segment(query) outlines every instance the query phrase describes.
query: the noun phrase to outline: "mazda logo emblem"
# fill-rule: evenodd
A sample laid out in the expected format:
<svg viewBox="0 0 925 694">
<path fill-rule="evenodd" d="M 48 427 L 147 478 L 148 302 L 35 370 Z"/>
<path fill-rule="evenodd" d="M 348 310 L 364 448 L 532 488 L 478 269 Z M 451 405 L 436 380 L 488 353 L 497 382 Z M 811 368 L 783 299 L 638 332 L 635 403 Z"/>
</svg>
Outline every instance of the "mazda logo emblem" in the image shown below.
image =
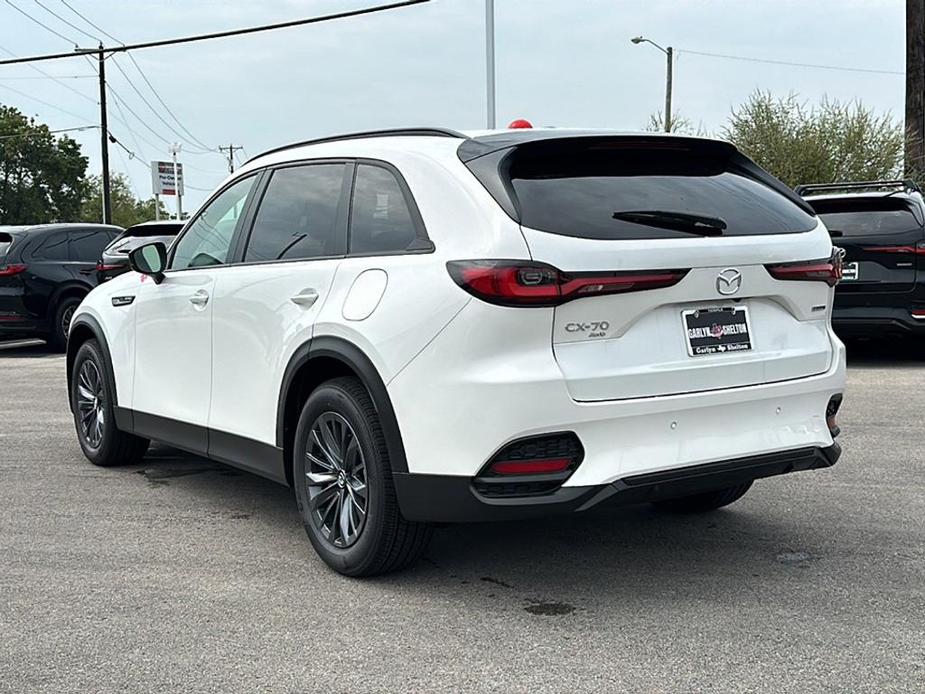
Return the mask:
<svg viewBox="0 0 925 694">
<path fill-rule="evenodd" d="M 717 291 L 722 295 L 732 295 L 740 290 L 742 282 L 742 275 L 737 269 L 731 268 L 727 268 L 719 273 L 717 277 L 716 284 Z"/>
</svg>

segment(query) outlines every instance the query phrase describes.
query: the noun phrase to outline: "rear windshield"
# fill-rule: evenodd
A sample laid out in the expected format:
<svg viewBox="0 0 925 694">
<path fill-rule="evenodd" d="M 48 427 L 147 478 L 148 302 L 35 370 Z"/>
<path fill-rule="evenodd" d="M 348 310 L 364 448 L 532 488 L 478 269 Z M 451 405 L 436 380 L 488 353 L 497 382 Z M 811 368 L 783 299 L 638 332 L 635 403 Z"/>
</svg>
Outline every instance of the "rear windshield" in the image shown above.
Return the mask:
<svg viewBox="0 0 925 694">
<path fill-rule="evenodd" d="M 0 264 L 2 264 L 3 259 L 5 259 L 8 251 L 12 244 L 13 240 L 12 235 L 8 233 L 0 232 Z"/>
<path fill-rule="evenodd" d="M 519 148 L 511 156 L 506 173 L 522 225 L 551 233 L 590 239 L 646 239 L 691 238 L 691 232 L 658 222 L 667 215 L 708 218 L 722 227 L 722 236 L 734 236 L 806 232 L 817 226 L 814 217 L 789 198 L 760 179 L 770 177 L 733 148 L 709 141 L 702 145 L 626 142 L 615 139 L 590 143 L 567 141 L 537 143 Z"/>
<path fill-rule="evenodd" d="M 811 202 L 833 237 L 850 237 L 892 235 L 921 230 L 921 226 L 906 202 L 900 199 L 883 198 L 876 200 L 841 200 L 815 201 Z"/>
</svg>

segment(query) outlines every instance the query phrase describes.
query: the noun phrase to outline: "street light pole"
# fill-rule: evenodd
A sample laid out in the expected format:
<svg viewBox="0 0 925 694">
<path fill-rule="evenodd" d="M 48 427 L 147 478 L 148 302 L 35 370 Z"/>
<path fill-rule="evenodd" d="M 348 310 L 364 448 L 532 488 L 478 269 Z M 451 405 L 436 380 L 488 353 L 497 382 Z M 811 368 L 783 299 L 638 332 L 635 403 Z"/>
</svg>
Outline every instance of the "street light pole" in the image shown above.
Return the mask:
<svg viewBox="0 0 925 694">
<path fill-rule="evenodd" d="M 649 43 L 654 46 L 665 54 L 667 59 L 666 91 L 665 100 L 664 128 L 665 132 L 671 132 L 672 118 L 671 114 L 672 110 L 673 67 L 673 48 L 669 46 L 665 48 L 647 38 L 640 36 L 630 39 L 633 44 Z"/>
</svg>

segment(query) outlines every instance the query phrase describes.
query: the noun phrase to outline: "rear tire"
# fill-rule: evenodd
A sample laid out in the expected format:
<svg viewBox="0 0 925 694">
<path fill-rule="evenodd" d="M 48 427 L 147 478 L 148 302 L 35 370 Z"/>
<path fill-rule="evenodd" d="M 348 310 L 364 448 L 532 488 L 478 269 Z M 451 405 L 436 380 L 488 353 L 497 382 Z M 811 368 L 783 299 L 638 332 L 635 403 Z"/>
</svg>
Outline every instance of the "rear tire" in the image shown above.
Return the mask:
<svg viewBox="0 0 925 694">
<path fill-rule="evenodd" d="M 96 340 L 91 339 L 81 345 L 76 355 L 72 369 L 71 406 L 79 442 L 84 454 L 91 463 L 103 467 L 140 462 L 149 445 L 149 440 L 119 430 L 116 426 L 113 403 L 114 384 L 110 382 L 102 352 Z"/>
<path fill-rule="evenodd" d="M 57 352 L 63 352 L 66 350 L 69 325 L 75 311 L 82 301 L 83 297 L 70 296 L 61 299 L 55 311 L 54 320 L 51 329 L 48 343 L 53 350 Z"/>
<path fill-rule="evenodd" d="M 326 382 L 313 391 L 303 407 L 296 430 L 293 452 L 293 484 L 300 514 L 313 547 L 329 567 L 346 576 L 371 576 L 399 570 L 415 562 L 425 550 L 432 534 L 432 525 L 407 521 L 400 512 L 392 478 L 390 459 L 376 409 L 363 385 L 354 378 L 342 377 Z"/>
<path fill-rule="evenodd" d="M 654 502 L 654 506 L 660 510 L 672 513 L 698 513 L 711 511 L 733 503 L 744 495 L 752 485 L 752 481 L 743 484 L 690 496 Z"/>
</svg>

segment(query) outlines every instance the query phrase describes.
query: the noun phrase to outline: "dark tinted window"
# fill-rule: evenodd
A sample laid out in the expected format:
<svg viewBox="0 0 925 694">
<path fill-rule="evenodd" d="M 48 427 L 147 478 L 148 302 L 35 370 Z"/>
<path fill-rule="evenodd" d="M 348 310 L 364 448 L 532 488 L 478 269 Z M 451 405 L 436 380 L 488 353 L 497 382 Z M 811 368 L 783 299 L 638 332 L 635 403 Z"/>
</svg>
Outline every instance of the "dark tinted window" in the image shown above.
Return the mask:
<svg viewBox="0 0 925 694">
<path fill-rule="evenodd" d="M 68 236 L 66 232 L 58 232 L 47 235 L 38 248 L 32 251 L 31 256 L 37 260 L 60 261 L 69 261 Z"/>
<path fill-rule="evenodd" d="M 11 234 L 0 232 L 0 261 L 6 256 L 8 251 L 12 244 L 13 238 Z"/>
<path fill-rule="evenodd" d="M 398 180 L 392 172 L 383 167 L 360 164 L 357 168 L 351 211 L 350 234 L 350 253 L 384 253 L 404 251 L 415 245 L 417 238 L 416 226 Z"/>
<path fill-rule="evenodd" d="M 890 235 L 920 230 L 921 226 L 906 203 L 899 199 L 884 198 L 876 200 L 857 199 L 818 201 L 811 202 L 817 211 L 834 238 L 842 237 Z"/>
<path fill-rule="evenodd" d="M 611 139 L 589 142 L 564 141 L 537 143 L 521 146 L 510 156 L 507 175 L 514 191 L 522 222 L 525 226 L 562 235 L 598 239 L 651 239 L 692 237 L 682 230 L 614 218 L 615 214 L 631 212 L 670 212 L 721 219 L 727 225 L 723 235 L 734 236 L 809 231 L 817 221 L 792 201 L 753 177 L 743 164 L 749 161 L 730 148 L 709 142 L 701 145 L 659 143 L 651 146 Z"/>
<path fill-rule="evenodd" d="M 250 193 L 256 179 L 254 175 L 236 182 L 223 191 L 200 212 L 177 242 L 171 263 L 171 269 L 180 269 L 218 265 L 226 262 L 233 236 L 237 225 L 246 208 Z"/>
<path fill-rule="evenodd" d="M 115 235 L 111 232 L 99 230 L 68 231 L 70 247 L 69 256 L 71 261 L 87 262 L 97 262 L 103 250 Z"/>
<path fill-rule="evenodd" d="M 301 259 L 345 254 L 345 241 L 337 223 L 345 166 L 341 164 L 318 164 L 280 169 L 274 171 L 257 212 L 244 258 L 246 262 L 269 261 L 285 259 Z"/>
</svg>

